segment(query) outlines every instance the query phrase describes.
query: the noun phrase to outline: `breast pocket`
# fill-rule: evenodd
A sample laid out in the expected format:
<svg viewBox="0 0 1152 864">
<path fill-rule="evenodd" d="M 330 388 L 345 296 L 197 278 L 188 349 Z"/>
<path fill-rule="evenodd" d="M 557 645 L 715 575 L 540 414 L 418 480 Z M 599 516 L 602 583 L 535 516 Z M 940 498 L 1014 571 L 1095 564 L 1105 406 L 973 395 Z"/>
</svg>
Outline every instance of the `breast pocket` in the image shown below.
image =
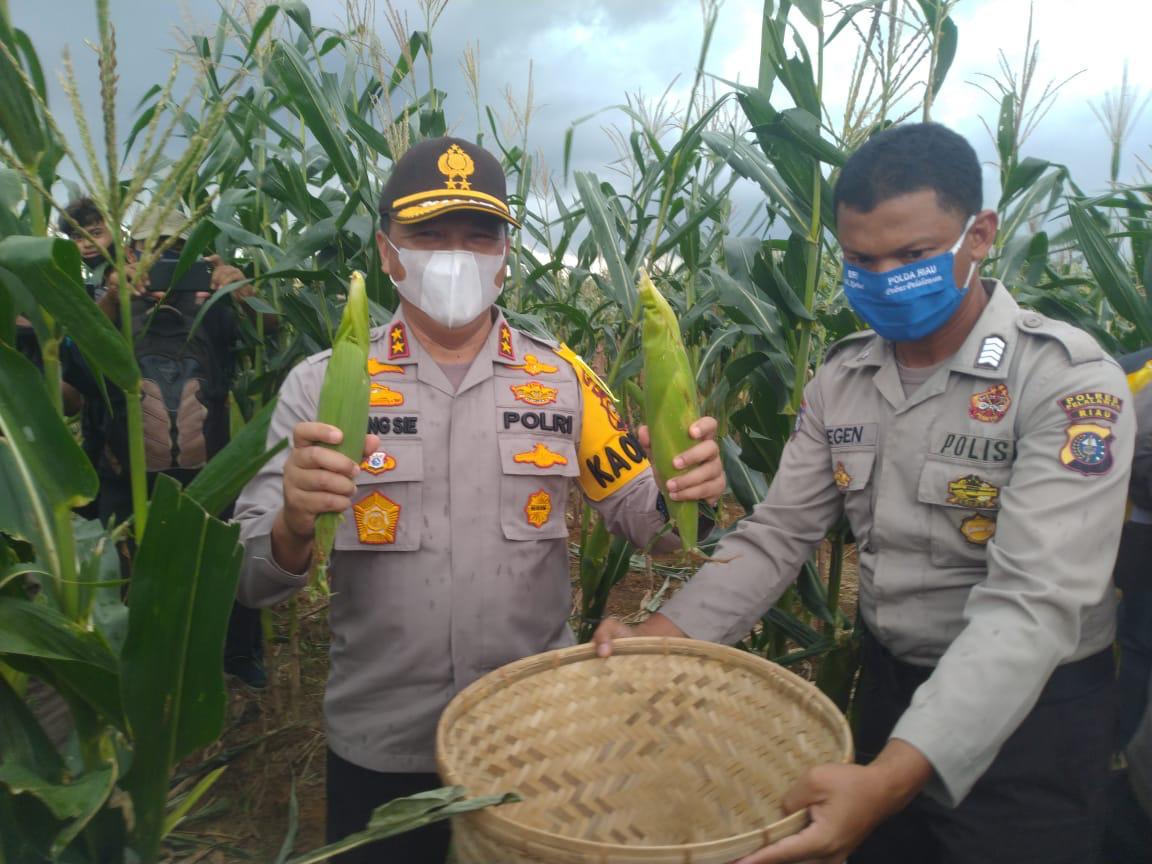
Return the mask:
<svg viewBox="0 0 1152 864">
<path fill-rule="evenodd" d="M 362 462 L 352 506 L 337 529 L 335 549 L 345 551 L 396 552 L 417 550 L 421 547 L 422 517 L 423 448 L 421 442 L 386 440 L 377 451 Z"/>
<path fill-rule="evenodd" d="M 929 508 L 931 560 L 933 564 L 941 566 L 980 566 L 986 561 L 986 545 L 995 533 L 1001 493 L 1011 474 L 1011 466 L 964 465 L 928 458 L 921 472 L 918 493 L 918 501 Z"/>
<path fill-rule="evenodd" d="M 503 533 L 506 539 L 516 541 L 564 538 L 568 535 L 565 514 L 570 479 L 580 475 L 575 446 L 571 440 L 545 436 L 537 437 L 502 435 L 499 441 L 502 474 L 499 503 Z"/>
<path fill-rule="evenodd" d="M 831 456 L 833 475 L 837 488 L 844 497 L 845 511 L 858 547 L 869 549 L 873 520 L 872 504 L 873 476 L 876 454 L 874 449 L 862 450 L 833 450 Z"/>
</svg>

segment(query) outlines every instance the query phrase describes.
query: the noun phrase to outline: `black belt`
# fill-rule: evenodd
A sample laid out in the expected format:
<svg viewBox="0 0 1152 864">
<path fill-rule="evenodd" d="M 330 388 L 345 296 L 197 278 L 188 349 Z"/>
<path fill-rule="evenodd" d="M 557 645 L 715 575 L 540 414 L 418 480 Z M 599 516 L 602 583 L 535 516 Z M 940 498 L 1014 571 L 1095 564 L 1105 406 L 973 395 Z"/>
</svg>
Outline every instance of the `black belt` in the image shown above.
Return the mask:
<svg viewBox="0 0 1152 864">
<path fill-rule="evenodd" d="M 1038 699 L 1038 704 L 1058 702 L 1079 697 L 1111 683 L 1116 675 L 1112 648 L 1108 647 L 1093 655 L 1058 666 L 1050 676 Z M 862 657 L 863 675 L 878 675 L 887 679 L 889 685 L 911 697 L 912 692 L 931 676 L 936 667 L 917 666 L 897 659 L 868 631 L 864 630 L 862 638 Z"/>
</svg>

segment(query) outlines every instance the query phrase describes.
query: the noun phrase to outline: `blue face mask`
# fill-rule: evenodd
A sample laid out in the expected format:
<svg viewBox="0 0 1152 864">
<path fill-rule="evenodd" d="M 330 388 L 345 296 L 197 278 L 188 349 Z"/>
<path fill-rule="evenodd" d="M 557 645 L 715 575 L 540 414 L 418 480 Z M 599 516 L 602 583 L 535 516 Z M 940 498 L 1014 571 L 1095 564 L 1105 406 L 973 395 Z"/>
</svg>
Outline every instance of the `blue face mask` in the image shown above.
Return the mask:
<svg viewBox="0 0 1152 864">
<path fill-rule="evenodd" d="M 882 272 L 873 272 L 845 262 L 843 288 L 848 301 L 861 318 L 882 337 L 891 341 L 913 341 L 921 339 L 937 330 L 953 315 L 963 298 L 976 265 L 974 260 L 962 284 L 955 281 L 954 258 L 975 219 L 974 214 L 966 223 L 961 236 L 947 252 Z"/>
</svg>

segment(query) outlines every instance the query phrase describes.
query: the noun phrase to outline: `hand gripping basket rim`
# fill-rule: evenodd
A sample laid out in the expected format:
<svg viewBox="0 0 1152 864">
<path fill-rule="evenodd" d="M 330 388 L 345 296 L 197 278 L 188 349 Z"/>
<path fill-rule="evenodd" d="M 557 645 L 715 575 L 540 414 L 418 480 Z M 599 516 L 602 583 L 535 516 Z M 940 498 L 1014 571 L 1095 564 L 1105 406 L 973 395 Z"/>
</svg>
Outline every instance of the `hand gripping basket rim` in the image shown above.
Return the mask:
<svg viewBox="0 0 1152 864">
<path fill-rule="evenodd" d="M 591 841 L 551 832 L 512 819 L 499 807 L 468 814 L 465 818 L 484 822 L 484 831 L 523 849 L 525 840 L 535 848 L 560 847 L 568 854 L 586 855 L 592 860 L 606 860 L 613 855 L 626 855 L 632 860 L 668 860 L 672 854 L 687 862 L 713 853 L 728 852 L 738 857 L 802 830 L 807 823 L 807 812 L 802 810 L 761 828 L 722 839 L 690 844 L 637 846 Z M 847 720 L 831 700 L 814 685 L 776 663 L 734 648 L 693 639 L 657 637 L 637 637 L 614 641 L 613 656 L 675 654 L 702 657 L 747 670 L 759 676 L 775 678 L 783 688 L 797 693 L 797 703 L 814 703 L 815 711 L 825 717 L 834 734 L 841 764 L 853 761 L 853 746 Z M 436 738 L 437 763 L 440 776 L 445 784 L 467 786 L 446 760 L 448 734 L 455 720 L 489 695 L 538 672 L 593 659 L 604 663 L 612 660 L 597 658 L 595 646 L 589 643 L 529 656 L 494 670 L 465 688 L 448 704 L 439 721 Z"/>
</svg>

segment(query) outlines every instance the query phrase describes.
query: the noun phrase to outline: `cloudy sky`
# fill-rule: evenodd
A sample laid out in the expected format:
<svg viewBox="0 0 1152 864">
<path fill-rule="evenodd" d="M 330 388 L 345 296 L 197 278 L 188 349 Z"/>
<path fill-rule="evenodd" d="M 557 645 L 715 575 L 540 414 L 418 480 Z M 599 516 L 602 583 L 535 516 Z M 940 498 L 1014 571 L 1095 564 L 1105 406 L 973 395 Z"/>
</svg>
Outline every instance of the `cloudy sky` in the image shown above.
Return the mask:
<svg viewBox="0 0 1152 864">
<path fill-rule="evenodd" d="M 559 170 L 565 131 L 575 119 L 638 96 L 651 101 L 672 85 L 671 99 L 682 103 L 693 75 L 702 31 L 701 0 L 586 0 L 576 3 L 547 0 L 450 0 L 433 31 L 436 85 L 449 93 L 446 111 L 456 134 L 474 138 L 475 116 L 460 67 L 465 46 L 473 45 L 478 59 L 482 101 L 506 116 L 505 91 L 522 103 L 531 64 L 535 109 L 529 133 L 530 144 L 554 170 Z M 1131 82 L 1152 82 L 1152 51 L 1148 51 L 1149 13 L 1135 0 L 961 0 L 953 14 L 960 30 L 958 55 L 933 115 L 967 136 L 990 164 L 995 155 L 981 116 L 994 123 L 997 106 L 974 85 L 982 73 L 997 73 L 1001 51 L 1013 69 L 1022 64 L 1030 5 L 1035 11 L 1034 35 L 1039 43 L 1039 65 L 1033 89 L 1079 72 L 1064 88 L 1026 147 L 1024 153 L 1067 164 L 1082 187 L 1097 191 L 1106 184 L 1110 149 L 1107 136 L 1090 108 L 1118 88 L 1126 62 Z M 110 0 L 120 48 L 121 106 L 126 113 L 152 84 L 164 79 L 178 28 L 215 25 L 218 0 Z M 95 66 L 83 42 L 96 32 L 92 0 L 8 0 L 13 24 L 29 33 L 51 78 L 65 46 L 70 46 L 91 104 L 96 104 Z M 706 67 L 717 78 L 753 83 L 757 74 L 762 4 L 759 0 L 724 0 Z M 603 126 L 626 121 L 611 110 L 579 126 L 572 154 L 575 166 L 604 172 L 616 151 Z M 827 55 L 826 90 L 832 103 L 842 101 L 855 47 L 848 31 L 834 42 Z M 1121 179 L 1137 179 L 1136 154 L 1152 163 L 1152 106 L 1142 114 L 1128 141 Z M 345 19 L 345 0 L 310 0 L 316 25 L 339 26 Z M 393 0 L 412 30 L 421 26 L 424 13 L 419 0 Z M 385 0 L 376 0 L 378 32 L 390 40 L 384 18 Z M 831 16 L 839 4 L 824 3 Z M 52 102 L 63 106 L 58 88 Z"/>
</svg>

